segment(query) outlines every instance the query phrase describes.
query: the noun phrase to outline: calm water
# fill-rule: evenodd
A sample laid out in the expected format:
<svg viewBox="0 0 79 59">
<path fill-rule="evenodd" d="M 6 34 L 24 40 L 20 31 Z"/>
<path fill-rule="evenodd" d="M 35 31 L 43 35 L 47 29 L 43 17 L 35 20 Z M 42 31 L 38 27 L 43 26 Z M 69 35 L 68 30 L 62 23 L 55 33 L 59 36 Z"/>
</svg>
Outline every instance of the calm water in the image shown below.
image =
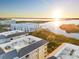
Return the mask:
<svg viewBox="0 0 79 59">
<path fill-rule="evenodd" d="M 68 33 L 58 27 L 63 24 L 74 24 L 78 25 L 79 24 L 79 20 L 63 20 L 65 21 L 61 21 L 49 22 L 42 24 L 41 24 L 43 28 L 47 28 L 48 30 L 57 34 L 61 34 L 68 37 L 79 39 L 79 33 Z"/>
</svg>

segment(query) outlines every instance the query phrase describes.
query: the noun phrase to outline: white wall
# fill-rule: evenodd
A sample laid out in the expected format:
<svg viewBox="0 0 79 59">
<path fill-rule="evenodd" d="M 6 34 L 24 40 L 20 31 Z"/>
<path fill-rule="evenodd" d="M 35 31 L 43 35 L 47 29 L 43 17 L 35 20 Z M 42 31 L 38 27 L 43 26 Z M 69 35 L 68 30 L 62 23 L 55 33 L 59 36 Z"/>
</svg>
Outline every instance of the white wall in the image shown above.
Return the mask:
<svg viewBox="0 0 79 59">
<path fill-rule="evenodd" d="M 35 24 L 31 23 L 23 23 L 25 24 L 21 23 L 23 24 L 20 23 L 18 24 L 11 24 L 11 30 L 21 30 L 27 32 L 32 32 L 40 28 L 39 24 L 33 23 Z"/>
<path fill-rule="evenodd" d="M 21 59 L 46 59 L 45 55 L 47 55 L 44 53 L 48 51 L 44 49 L 47 49 L 47 44 L 46 44 L 44 45 L 43 45 L 29 53 L 22 57 Z M 27 58 L 24 56 L 29 55 L 29 57 Z"/>
</svg>

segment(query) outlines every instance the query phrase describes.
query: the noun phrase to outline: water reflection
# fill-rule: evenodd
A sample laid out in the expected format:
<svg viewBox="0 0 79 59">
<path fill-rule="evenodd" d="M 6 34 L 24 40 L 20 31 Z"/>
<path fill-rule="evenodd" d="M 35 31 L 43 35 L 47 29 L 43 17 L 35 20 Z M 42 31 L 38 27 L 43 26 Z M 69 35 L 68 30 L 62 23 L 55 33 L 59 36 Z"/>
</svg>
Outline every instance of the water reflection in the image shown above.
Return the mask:
<svg viewBox="0 0 79 59">
<path fill-rule="evenodd" d="M 75 38 L 79 39 L 79 33 L 68 33 L 61 29 L 60 28 L 61 25 L 64 24 L 72 24 L 79 25 L 79 20 L 63 20 L 57 19 L 53 22 L 49 22 L 42 25 L 48 29 L 50 30 L 48 31 L 54 32 L 54 33 L 63 35 L 69 37 Z"/>
</svg>

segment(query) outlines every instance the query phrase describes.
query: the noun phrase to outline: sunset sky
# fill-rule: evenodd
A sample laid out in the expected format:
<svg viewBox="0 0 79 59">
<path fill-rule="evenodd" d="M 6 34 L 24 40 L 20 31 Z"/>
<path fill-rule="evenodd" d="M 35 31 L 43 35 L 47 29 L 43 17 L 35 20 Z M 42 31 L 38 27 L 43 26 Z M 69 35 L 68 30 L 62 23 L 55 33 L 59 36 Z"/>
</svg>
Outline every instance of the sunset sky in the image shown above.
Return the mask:
<svg viewBox="0 0 79 59">
<path fill-rule="evenodd" d="M 79 0 L 0 0 L 0 17 L 24 17 L 28 18 L 26 17 L 40 18 L 54 18 L 54 16 L 58 14 L 61 15 L 61 18 L 79 18 Z"/>
</svg>

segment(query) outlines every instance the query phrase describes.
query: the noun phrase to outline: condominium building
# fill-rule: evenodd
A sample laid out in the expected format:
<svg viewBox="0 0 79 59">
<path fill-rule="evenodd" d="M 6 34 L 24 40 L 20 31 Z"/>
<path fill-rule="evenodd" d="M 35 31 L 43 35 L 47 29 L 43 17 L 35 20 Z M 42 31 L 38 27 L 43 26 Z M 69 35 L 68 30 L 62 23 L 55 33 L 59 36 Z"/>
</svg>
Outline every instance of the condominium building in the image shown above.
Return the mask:
<svg viewBox="0 0 79 59">
<path fill-rule="evenodd" d="M 0 25 L 8 25 L 15 24 L 17 22 L 14 20 L 0 20 Z"/>
<path fill-rule="evenodd" d="M 0 45 L 0 59 L 46 59 L 47 53 L 47 46 L 48 42 L 39 38 L 29 35 L 29 36 L 19 38 L 16 40 L 14 40 L 10 42 L 3 44 Z"/>
<path fill-rule="evenodd" d="M 11 30 L 19 30 L 27 32 L 31 32 L 35 31 L 40 28 L 39 24 L 37 23 L 18 23 L 14 24 L 11 24 Z"/>
<path fill-rule="evenodd" d="M 79 46 L 67 43 L 65 43 L 63 44 L 57 48 L 57 49 L 47 56 L 48 59 L 79 59 Z"/>
<path fill-rule="evenodd" d="M 25 32 L 19 30 L 15 30 L 13 31 L 9 31 L 0 33 L 0 44 L 8 42 L 17 38 L 23 37 L 26 36 Z"/>
</svg>

